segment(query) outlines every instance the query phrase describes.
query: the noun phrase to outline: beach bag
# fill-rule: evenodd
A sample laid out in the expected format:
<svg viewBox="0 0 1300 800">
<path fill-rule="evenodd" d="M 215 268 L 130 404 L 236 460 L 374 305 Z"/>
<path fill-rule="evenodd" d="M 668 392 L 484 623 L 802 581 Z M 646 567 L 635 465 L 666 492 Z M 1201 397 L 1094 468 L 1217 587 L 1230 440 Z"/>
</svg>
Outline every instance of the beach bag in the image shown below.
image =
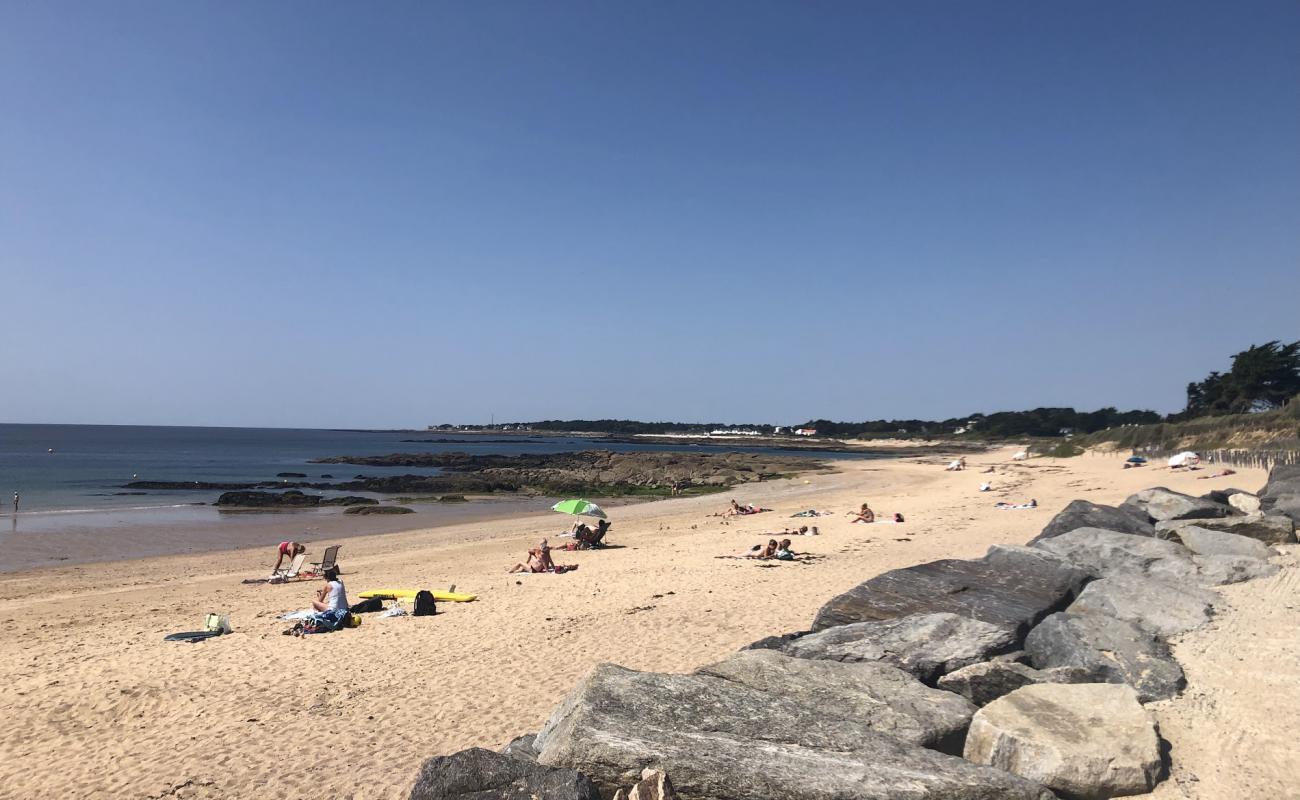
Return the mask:
<svg viewBox="0 0 1300 800">
<path fill-rule="evenodd" d="M 419 616 L 432 615 L 436 614 L 436 606 L 435 599 L 432 593 L 426 590 L 422 590 L 417 592 L 414 598 L 412 616 Z"/>
<path fill-rule="evenodd" d="M 367 598 L 351 606 L 348 611 L 352 614 L 357 614 L 377 612 L 383 610 L 383 601 L 377 598 Z"/>
</svg>

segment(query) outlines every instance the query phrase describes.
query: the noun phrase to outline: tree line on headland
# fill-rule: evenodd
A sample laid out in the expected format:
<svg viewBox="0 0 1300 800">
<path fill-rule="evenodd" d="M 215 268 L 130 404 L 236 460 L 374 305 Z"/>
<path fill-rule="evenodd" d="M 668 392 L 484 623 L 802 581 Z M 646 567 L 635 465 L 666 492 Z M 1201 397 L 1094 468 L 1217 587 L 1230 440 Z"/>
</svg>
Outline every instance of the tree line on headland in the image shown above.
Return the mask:
<svg viewBox="0 0 1300 800">
<path fill-rule="evenodd" d="M 1300 341 L 1289 343 L 1270 341 L 1247 349 L 1233 356 L 1228 372 L 1212 371 L 1204 380 L 1187 385 L 1187 401 L 1184 410 L 1164 416 L 1149 410 L 1120 411 L 1113 407 L 1081 412 L 1071 408 L 1038 408 L 1030 410 L 972 414 L 943 420 L 898 419 L 845 422 L 816 419 L 786 428 L 769 424 L 646 422 L 630 420 L 548 420 L 526 423 L 512 423 L 509 427 L 544 432 L 595 432 L 616 435 L 657 434 L 699 434 L 717 430 L 746 430 L 768 435 L 796 429 L 815 430 L 817 435 L 837 438 L 924 437 L 969 433 L 980 438 L 1049 437 L 1094 433 L 1112 428 L 1182 421 L 1203 417 L 1256 413 L 1281 409 L 1300 393 Z"/>
</svg>

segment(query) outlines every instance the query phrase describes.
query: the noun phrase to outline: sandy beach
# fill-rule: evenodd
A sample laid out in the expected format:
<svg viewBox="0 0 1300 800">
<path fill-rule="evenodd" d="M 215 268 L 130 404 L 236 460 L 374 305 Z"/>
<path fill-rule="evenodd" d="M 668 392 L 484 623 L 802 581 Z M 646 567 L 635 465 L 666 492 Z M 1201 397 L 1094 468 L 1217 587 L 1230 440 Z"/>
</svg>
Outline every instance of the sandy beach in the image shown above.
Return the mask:
<svg viewBox="0 0 1300 800">
<path fill-rule="evenodd" d="M 339 559 L 350 594 L 374 587 L 448 588 L 479 594 L 477 603 L 441 604 L 436 618 L 366 618 L 360 628 L 304 638 L 285 636 L 279 614 L 307 606 L 317 584 L 245 585 L 240 581 L 267 574 L 275 554 L 269 547 L 0 574 L 4 644 L 0 656 L 0 799 L 69 795 L 81 798 L 403 798 L 422 759 L 476 745 L 498 748 L 516 735 L 535 731 L 578 678 L 594 664 L 609 660 L 638 670 L 689 671 L 760 637 L 805 628 L 822 602 L 879 572 L 933 559 L 977 557 L 994 543 L 1023 544 L 1073 498 L 1115 504 L 1138 489 L 1159 485 L 1195 494 L 1232 485 L 1255 492 L 1266 480 L 1262 469 L 1210 480 L 1157 468 L 1121 470 L 1121 458 L 1105 455 L 1011 462 L 1011 448 L 969 457 L 967 472 L 945 473 L 941 457 L 836 462 L 837 472 L 743 487 L 733 496 L 775 510 L 726 524 L 716 516 L 731 495 L 657 501 L 616 509 L 609 550 L 556 554 L 557 561 L 581 566 L 566 575 L 505 575 L 543 535 L 555 542 L 568 520 L 546 513 L 418 531 L 346 539 Z M 1161 799 L 1284 796 L 1300 763 L 1292 745 L 1300 729 L 1295 547 L 1277 577 L 1223 589 L 1230 606 L 1213 625 L 1174 642 L 1190 682 L 1184 696 L 1152 707 L 1174 751 L 1174 775 L 1155 792 Z M 814 523 L 822 535 L 797 538 L 793 547 L 814 559 L 782 564 L 714 558 L 764 540 L 764 533 Z M 234 634 L 198 644 L 162 642 L 165 633 L 199 628 L 209 610 L 230 615 Z M 850 525 L 846 512 L 866 500 L 882 515 L 902 512 L 906 524 Z M 997 511 L 995 501 L 1039 502 L 1032 510 Z M 789 517 L 809 507 L 835 512 L 814 521 Z M 993 493 L 976 491 L 983 479 L 993 483 Z"/>
</svg>

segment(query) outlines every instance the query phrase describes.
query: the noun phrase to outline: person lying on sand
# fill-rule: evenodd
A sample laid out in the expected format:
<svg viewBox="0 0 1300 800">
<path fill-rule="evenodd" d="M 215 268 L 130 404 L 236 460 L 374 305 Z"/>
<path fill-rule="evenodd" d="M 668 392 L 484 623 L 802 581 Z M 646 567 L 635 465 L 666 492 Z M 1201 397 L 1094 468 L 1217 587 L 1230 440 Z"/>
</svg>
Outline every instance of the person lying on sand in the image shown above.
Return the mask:
<svg viewBox="0 0 1300 800">
<path fill-rule="evenodd" d="M 856 513 L 850 523 L 862 522 L 867 523 L 871 523 L 875 522 L 875 513 L 869 506 L 869 504 L 864 502 L 861 506 L 860 510 Z"/>
<path fill-rule="evenodd" d="M 755 545 L 739 553 L 727 553 L 715 557 L 719 558 L 768 559 L 773 558 L 779 547 L 778 543 L 776 539 L 770 539 L 766 545 Z"/>
<path fill-rule="evenodd" d="M 961 457 L 951 462 L 945 467 L 945 471 L 959 471 L 964 470 L 966 466 L 964 457 Z"/>
<path fill-rule="evenodd" d="M 1199 479 L 1209 479 L 1229 476 L 1237 473 L 1236 471 L 1230 468 L 1225 468 L 1210 474 L 1196 477 Z"/>
<path fill-rule="evenodd" d="M 326 582 L 318 591 L 316 598 L 312 603 L 313 609 L 318 612 L 347 610 L 349 606 L 344 585 L 340 579 L 337 567 L 331 567 L 325 571 L 324 577 Z"/>
<path fill-rule="evenodd" d="M 306 552 L 306 547 L 301 543 L 294 541 L 283 541 L 278 546 L 278 554 L 277 561 L 273 569 L 273 573 L 279 571 L 283 560 L 287 557 L 291 560 L 300 553 Z"/>
<path fill-rule="evenodd" d="M 515 565 L 508 573 L 519 573 L 523 572 L 534 573 L 540 573 L 555 570 L 556 566 L 551 558 L 549 545 L 547 540 L 543 539 L 538 547 L 529 550 L 527 561 Z"/>
<path fill-rule="evenodd" d="M 1038 505 L 1036 499 L 1031 499 L 1028 503 L 1018 504 L 1013 504 L 1005 502 L 997 502 L 994 507 L 1003 510 L 1012 510 L 1037 508 Z"/>
</svg>

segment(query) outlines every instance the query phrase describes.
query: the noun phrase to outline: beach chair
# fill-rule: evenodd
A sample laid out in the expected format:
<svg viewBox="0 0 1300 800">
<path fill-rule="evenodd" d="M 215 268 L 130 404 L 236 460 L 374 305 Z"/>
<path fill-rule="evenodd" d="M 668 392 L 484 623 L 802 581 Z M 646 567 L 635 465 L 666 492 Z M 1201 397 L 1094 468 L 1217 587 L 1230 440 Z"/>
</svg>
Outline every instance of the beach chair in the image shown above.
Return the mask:
<svg viewBox="0 0 1300 800">
<path fill-rule="evenodd" d="M 327 547 L 320 562 L 312 562 L 312 569 L 309 571 L 314 575 L 319 576 L 329 569 L 336 566 L 338 551 L 342 545 L 332 545 Z"/>
<path fill-rule="evenodd" d="M 307 556 L 306 553 L 300 553 L 293 558 L 291 563 L 287 568 L 280 570 L 274 570 L 270 580 L 273 582 L 283 582 L 295 580 L 303 580 L 306 578 L 302 574 L 302 568 Z"/>
</svg>

